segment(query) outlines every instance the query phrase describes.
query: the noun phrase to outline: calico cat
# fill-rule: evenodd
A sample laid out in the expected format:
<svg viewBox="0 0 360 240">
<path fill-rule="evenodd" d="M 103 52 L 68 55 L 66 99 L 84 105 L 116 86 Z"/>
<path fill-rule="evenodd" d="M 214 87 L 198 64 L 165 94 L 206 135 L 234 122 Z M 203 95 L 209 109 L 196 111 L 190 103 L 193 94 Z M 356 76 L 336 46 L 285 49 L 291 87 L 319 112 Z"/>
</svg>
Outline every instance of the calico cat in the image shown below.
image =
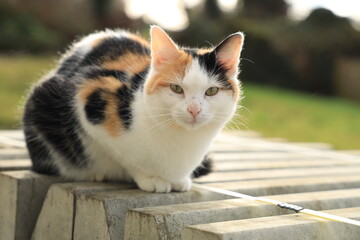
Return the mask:
<svg viewBox="0 0 360 240">
<path fill-rule="evenodd" d="M 239 59 L 244 37 L 240 32 L 231 35 L 213 49 L 194 49 L 178 47 L 160 27 L 152 26 L 150 43 L 138 36 L 122 30 L 108 30 L 89 35 L 73 45 L 61 60 L 57 68 L 34 86 L 26 103 L 23 121 L 27 147 L 33 164 L 32 169 L 39 173 L 57 175 L 76 180 L 92 180 L 97 181 L 108 180 L 135 181 L 140 189 L 155 192 L 186 191 L 190 189 L 192 175 L 206 173 L 209 162 L 205 161 L 201 164 L 215 136 L 232 116 L 241 95 L 240 85 L 237 78 Z"/>
</svg>

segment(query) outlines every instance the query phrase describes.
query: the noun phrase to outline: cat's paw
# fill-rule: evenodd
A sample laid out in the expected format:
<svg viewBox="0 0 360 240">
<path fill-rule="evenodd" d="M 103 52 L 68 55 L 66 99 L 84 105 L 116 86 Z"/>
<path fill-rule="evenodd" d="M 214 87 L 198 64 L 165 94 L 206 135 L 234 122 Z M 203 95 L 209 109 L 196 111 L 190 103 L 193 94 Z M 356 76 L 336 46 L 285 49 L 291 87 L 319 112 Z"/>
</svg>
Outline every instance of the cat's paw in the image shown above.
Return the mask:
<svg viewBox="0 0 360 240">
<path fill-rule="evenodd" d="M 150 192 L 163 193 L 167 193 L 171 191 L 171 184 L 167 181 L 161 178 L 157 177 L 143 177 L 135 180 L 139 188 L 146 191 Z"/>
<path fill-rule="evenodd" d="M 101 174 L 97 174 L 87 177 L 88 182 L 89 181 L 96 182 L 101 182 L 105 180 L 105 176 Z"/>
<path fill-rule="evenodd" d="M 192 180 L 189 178 L 187 178 L 183 180 L 178 182 L 179 183 L 172 184 L 172 187 L 174 191 L 181 191 L 179 192 L 189 191 L 191 187 L 192 184 Z"/>
</svg>

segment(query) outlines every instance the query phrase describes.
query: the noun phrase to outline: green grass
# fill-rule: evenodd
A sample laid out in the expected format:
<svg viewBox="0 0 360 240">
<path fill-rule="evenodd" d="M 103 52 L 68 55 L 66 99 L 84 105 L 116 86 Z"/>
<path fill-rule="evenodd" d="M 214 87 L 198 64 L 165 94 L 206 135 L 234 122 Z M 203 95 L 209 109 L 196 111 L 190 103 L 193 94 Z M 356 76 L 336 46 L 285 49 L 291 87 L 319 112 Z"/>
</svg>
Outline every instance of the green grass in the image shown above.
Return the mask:
<svg viewBox="0 0 360 240">
<path fill-rule="evenodd" d="M 0 129 L 19 128 L 23 102 L 26 96 L 28 90 L 33 82 L 36 81 L 44 75 L 54 64 L 54 58 L 49 57 L 19 56 L 12 56 L 10 57 L 0 56 Z"/>
<path fill-rule="evenodd" d="M 337 149 L 360 149 L 360 105 L 336 98 L 329 98 L 312 95 L 286 90 L 262 86 L 246 84 L 243 88 L 245 97 L 242 103 L 244 107 L 237 112 L 246 120 L 242 122 L 239 117 L 235 119 L 236 124 L 229 125 L 231 129 L 237 128 L 254 130 L 260 132 L 267 137 L 278 137 L 285 138 L 291 141 L 312 142 L 324 142 L 332 144 Z"/>
<path fill-rule="evenodd" d="M 236 123 L 229 126 L 233 129 L 254 130 L 260 132 L 267 137 L 280 137 L 285 138 L 291 141 L 314 142 L 326 142 L 332 144 L 338 149 L 360 149 L 360 105 L 335 98 L 328 98 L 316 96 L 285 90 L 249 84 L 245 84 L 243 88 L 245 98 L 242 102 L 243 107 L 239 112 L 242 117 L 248 120 L 246 124 L 239 118 L 235 118 Z M 0 129 L 19 128 L 23 102 L 27 92 L 33 82 L 37 80 L 55 65 L 55 57 L 14 56 L 10 57 L 0 56 Z"/>
</svg>

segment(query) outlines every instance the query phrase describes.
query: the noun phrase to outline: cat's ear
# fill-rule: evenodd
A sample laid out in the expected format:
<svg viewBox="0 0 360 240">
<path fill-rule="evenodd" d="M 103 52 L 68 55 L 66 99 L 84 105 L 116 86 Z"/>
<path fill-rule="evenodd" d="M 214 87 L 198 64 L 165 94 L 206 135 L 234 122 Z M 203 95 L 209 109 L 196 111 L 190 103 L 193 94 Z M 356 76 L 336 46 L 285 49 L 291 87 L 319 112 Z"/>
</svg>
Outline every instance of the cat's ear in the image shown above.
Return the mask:
<svg viewBox="0 0 360 240">
<path fill-rule="evenodd" d="M 241 51 L 243 46 L 244 38 L 244 34 L 240 32 L 231 35 L 224 40 L 216 47 L 214 51 L 215 51 L 217 61 L 226 69 L 228 74 L 231 76 L 237 75 L 238 73 L 238 66 L 239 64 Z"/>
<path fill-rule="evenodd" d="M 152 63 L 152 67 L 156 69 L 171 61 L 176 59 L 179 53 L 179 51 L 177 47 L 170 37 L 166 34 L 164 30 L 157 26 L 152 26 L 150 31 L 151 39 L 151 49 Z"/>
</svg>

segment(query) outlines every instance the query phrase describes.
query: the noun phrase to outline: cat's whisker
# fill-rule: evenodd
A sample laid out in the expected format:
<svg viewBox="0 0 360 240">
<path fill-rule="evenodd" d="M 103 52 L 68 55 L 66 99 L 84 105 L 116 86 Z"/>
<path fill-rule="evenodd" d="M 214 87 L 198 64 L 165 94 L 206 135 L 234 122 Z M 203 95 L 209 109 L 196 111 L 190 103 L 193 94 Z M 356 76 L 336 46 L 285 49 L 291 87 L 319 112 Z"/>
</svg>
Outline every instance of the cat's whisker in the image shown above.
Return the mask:
<svg viewBox="0 0 360 240">
<path fill-rule="evenodd" d="M 172 119 L 168 119 L 155 125 L 155 126 L 150 129 L 148 129 L 144 135 L 147 139 L 147 140 L 152 141 L 152 139 L 156 134 L 161 132 L 161 130 L 169 126 L 173 123 L 173 121 Z"/>
<path fill-rule="evenodd" d="M 249 130 L 248 123 L 240 121 L 230 121 L 229 125 L 232 126 L 236 126 L 238 130 L 241 130 L 240 127 L 241 126 L 245 127 L 248 131 Z"/>
<path fill-rule="evenodd" d="M 237 129 L 237 130 L 241 131 L 240 127 L 238 126 L 244 126 L 248 131 L 249 129 L 247 125 L 248 124 L 247 122 L 239 121 L 237 119 L 237 121 L 233 118 L 234 119 L 230 119 L 227 124 L 228 127 L 232 127 L 232 128 L 236 127 Z M 224 121 L 228 119 L 226 117 L 216 116 L 215 115 L 214 119 L 219 122 L 223 122 Z"/>
<path fill-rule="evenodd" d="M 149 133 L 154 129 L 156 129 L 156 128 L 161 126 L 166 123 L 170 121 L 172 121 L 172 119 L 166 119 L 164 120 L 156 123 L 150 128 L 146 129 L 145 134 L 145 135 Z"/>
<path fill-rule="evenodd" d="M 243 106 L 240 106 L 238 110 L 238 111 L 242 111 L 243 109 L 247 111 L 250 115 L 252 117 L 254 117 L 253 113 L 251 112 L 252 111 L 247 108 L 248 107 Z"/>
</svg>

